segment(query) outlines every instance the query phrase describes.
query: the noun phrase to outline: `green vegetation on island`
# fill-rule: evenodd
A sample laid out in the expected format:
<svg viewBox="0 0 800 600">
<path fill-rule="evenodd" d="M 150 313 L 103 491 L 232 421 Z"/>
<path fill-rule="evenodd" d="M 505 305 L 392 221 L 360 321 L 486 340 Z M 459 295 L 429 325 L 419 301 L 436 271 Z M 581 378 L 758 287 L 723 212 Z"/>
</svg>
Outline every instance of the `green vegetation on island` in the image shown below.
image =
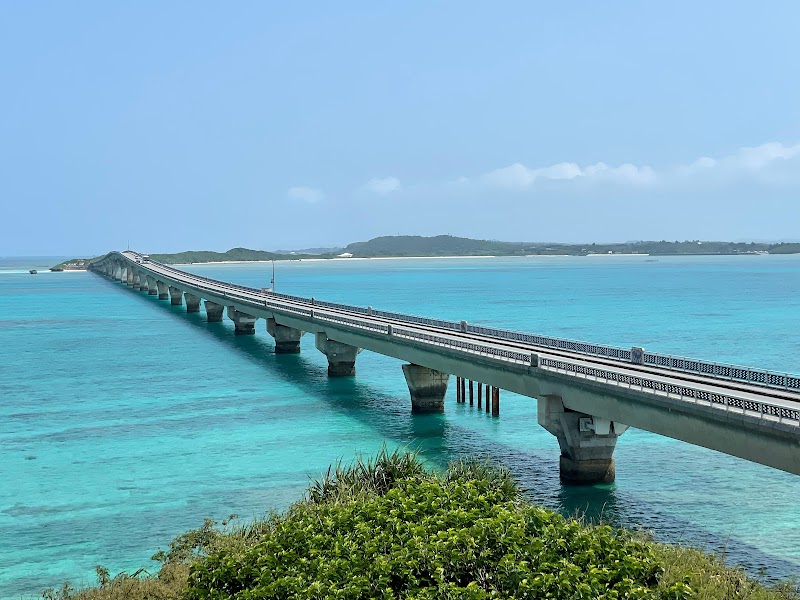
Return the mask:
<svg viewBox="0 0 800 600">
<path fill-rule="evenodd" d="M 533 243 L 480 240 L 444 235 L 431 237 L 413 236 L 389 236 L 375 238 L 366 242 L 352 243 L 341 251 L 357 257 L 411 256 L 473 256 L 482 255 L 505 256 L 548 255 L 562 255 L 581 256 L 597 254 L 697 255 L 725 255 L 779 253 L 800 253 L 800 244 L 784 244 L 744 243 L 705 241 L 641 241 L 621 243 L 595 244 Z"/>
<path fill-rule="evenodd" d="M 316 257 L 315 255 L 305 254 L 283 254 L 275 252 L 256 250 L 238 247 L 225 252 L 203 251 L 190 251 L 168 254 L 150 254 L 151 260 L 167 264 L 186 264 L 193 263 L 226 262 L 267 261 L 276 260 L 287 260 Z"/>
<path fill-rule="evenodd" d="M 63 262 L 62 262 L 50 268 L 51 271 L 82 270 L 86 270 L 91 262 L 96 259 L 90 258 L 74 258 Z"/>
<path fill-rule="evenodd" d="M 154 253 L 150 255 L 152 260 L 167 264 L 183 264 L 221 262 L 242 262 L 255 261 L 349 258 L 478 256 L 545 256 L 552 255 L 583 256 L 617 254 L 632 254 L 657 256 L 680 255 L 741 255 L 764 254 L 800 254 L 800 243 L 760 243 L 700 241 L 643 241 L 620 243 L 598 244 L 530 243 L 481 240 L 444 235 L 430 237 L 418 236 L 382 236 L 363 242 L 352 243 L 343 248 L 318 253 L 312 249 L 295 252 L 254 250 L 238 247 L 225 252 L 207 251 L 187 251 L 176 253 Z M 57 270 L 86 269 L 93 259 L 80 258 L 62 262 L 51 269 Z"/>
<path fill-rule="evenodd" d="M 602 525 L 586 524 L 530 504 L 505 470 L 474 462 L 456 462 L 441 474 L 427 471 L 415 454 L 382 452 L 373 460 L 359 460 L 349 467 L 337 466 L 311 485 L 306 497 L 284 513 L 251 523 L 216 528 L 208 519 L 202 528 L 183 534 L 152 558 L 162 563 L 158 574 L 111 575 L 98 566 L 98 587 L 74 592 L 68 586 L 43 593 L 48 600 L 159 600 L 352 599 L 514 599 L 765 600 L 798 600 L 800 589 L 788 583 L 769 588 L 749 578 L 740 570 L 726 567 L 720 559 L 700 551 L 656 543 L 644 535 Z"/>
</svg>

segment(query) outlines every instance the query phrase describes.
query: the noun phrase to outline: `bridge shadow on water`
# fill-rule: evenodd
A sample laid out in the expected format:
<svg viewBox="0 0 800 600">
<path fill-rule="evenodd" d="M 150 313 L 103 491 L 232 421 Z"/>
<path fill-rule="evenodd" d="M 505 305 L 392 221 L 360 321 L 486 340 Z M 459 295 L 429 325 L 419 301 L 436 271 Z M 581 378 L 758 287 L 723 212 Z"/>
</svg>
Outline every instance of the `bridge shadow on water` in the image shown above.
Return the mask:
<svg viewBox="0 0 800 600">
<path fill-rule="evenodd" d="M 578 516 L 589 522 L 600 522 L 653 532 L 660 541 L 679 543 L 724 553 L 730 563 L 742 565 L 752 576 L 760 575 L 765 581 L 777 581 L 798 574 L 798 565 L 791 561 L 770 555 L 732 536 L 725 538 L 695 523 L 664 513 L 664 508 L 653 504 L 645 497 L 612 484 L 592 486 L 562 486 L 558 474 L 558 447 L 554 439 L 551 449 L 527 451 L 499 442 L 488 435 L 459 425 L 456 418 L 447 419 L 449 414 L 411 415 L 409 397 L 390 394 L 358 378 L 327 378 L 325 359 L 314 361 L 301 354 L 291 355 L 275 355 L 272 341 L 262 324 L 255 335 L 236 336 L 228 323 L 207 323 L 205 312 L 187 313 L 184 306 L 175 306 L 131 289 L 134 296 L 177 321 L 201 329 L 210 339 L 267 370 L 270 376 L 289 383 L 310 396 L 324 398 L 328 407 L 366 425 L 381 437 L 398 445 L 420 450 L 429 464 L 440 469 L 457 457 L 473 457 L 487 460 L 507 467 L 533 502 L 553 509 L 568 517 Z M 391 371 L 378 376 L 402 377 L 399 360 Z M 456 411 L 466 406 L 448 400 L 445 411 Z M 489 433 L 502 426 L 502 418 L 492 420 Z M 302 352 L 317 352 L 313 345 L 303 341 Z M 535 420 L 530 427 L 539 427 Z"/>
</svg>

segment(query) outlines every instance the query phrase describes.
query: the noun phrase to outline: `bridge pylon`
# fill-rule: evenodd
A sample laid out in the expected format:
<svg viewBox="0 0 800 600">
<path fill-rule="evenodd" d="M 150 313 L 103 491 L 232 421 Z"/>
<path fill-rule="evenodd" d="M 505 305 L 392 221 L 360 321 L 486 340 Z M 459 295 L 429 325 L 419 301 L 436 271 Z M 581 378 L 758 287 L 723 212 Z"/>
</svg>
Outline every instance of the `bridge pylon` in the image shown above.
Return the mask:
<svg viewBox="0 0 800 600">
<path fill-rule="evenodd" d="M 625 425 L 565 408 L 560 396 L 540 396 L 538 400 L 538 423 L 556 437 L 561 450 L 560 463 L 560 477 L 563 483 L 578 484 L 593 484 L 614 482 L 615 476 L 615 463 L 613 455 L 617 439 L 628 427 Z"/>
</svg>

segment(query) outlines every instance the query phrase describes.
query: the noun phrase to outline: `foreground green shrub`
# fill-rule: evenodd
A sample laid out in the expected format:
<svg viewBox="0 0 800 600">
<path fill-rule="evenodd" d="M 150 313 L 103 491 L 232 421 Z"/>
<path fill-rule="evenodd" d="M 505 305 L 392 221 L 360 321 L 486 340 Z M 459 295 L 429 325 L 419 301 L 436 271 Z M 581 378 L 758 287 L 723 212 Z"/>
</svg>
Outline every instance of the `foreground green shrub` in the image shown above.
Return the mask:
<svg viewBox="0 0 800 600">
<path fill-rule="evenodd" d="M 350 466 L 336 465 L 310 486 L 307 498 L 284 513 L 250 523 L 223 521 L 221 530 L 212 521 L 182 535 L 153 557 L 163 564 L 157 575 L 140 572 L 113 576 L 98 566 L 98 587 L 73 592 L 69 585 L 44 593 L 48 600 L 169 600 L 377 598 L 456 599 L 511 598 L 725 600 L 800 600 L 797 587 L 787 584 L 769 590 L 716 558 L 700 551 L 661 544 L 605 526 L 591 528 L 525 502 L 507 471 L 479 463 L 460 461 L 439 475 L 427 472 L 414 454 L 382 451 L 375 459 L 359 460 Z"/>
<path fill-rule="evenodd" d="M 519 502 L 517 490 L 506 476 L 460 464 L 443 476 L 432 476 L 418 469 L 409 477 L 394 479 L 392 486 L 357 485 L 355 472 L 341 473 L 327 484 L 328 494 L 312 494 L 312 501 L 297 505 L 252 548 L 242 553 L 220 551 L 198 562 L 191 569 L 188 598 L 195 600 L 278 598 L 420 598 L 528 598 L 601 599 L 689 598 L 689 588 L 680 582 L 665 590 L 657 587 L 661 569 L 651 545 L 605 526 L 589 528 L 549 511 Z M 333 493 L 338 481 L 343 482 L 344 494 Z"/>
</svg>

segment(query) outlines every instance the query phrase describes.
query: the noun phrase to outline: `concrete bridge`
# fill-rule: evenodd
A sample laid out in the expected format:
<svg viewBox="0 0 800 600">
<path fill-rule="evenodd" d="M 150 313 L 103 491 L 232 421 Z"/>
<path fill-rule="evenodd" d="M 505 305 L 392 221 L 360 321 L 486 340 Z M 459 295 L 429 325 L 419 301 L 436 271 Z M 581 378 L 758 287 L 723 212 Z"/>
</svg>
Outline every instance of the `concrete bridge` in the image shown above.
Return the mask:
<svg viewBox="0 0 800 600">
<path fill-rule="evenodd" d="M 538 422 L 557 438 L 561 450 L 560 465 L 562 481 L 569 483 L 613 482 L 615 472 L 613 453 L 617 439 L 629 425 L 800 475 L 800 376 L 650 353 L 641 348 L 624 349 L 477 326 L 466 323 L 431 319 L 286 295 L 212 280 L 151 261 L 136 252 L 111 252 L 90 266 L 93 271 L 176 305 L 185 305 L 187 312 L 199 312 L 202 301 L 209 322 L 221 321 L 225 314 L 234 324 L 235 334 L 254 334 L 259 319 L 266 321 L 266 330 L 275 340 L 275 353 L 300 353 L 300 338 L 306 333 L 314 334 L 316 348 L 328 358 L 328 376 L 353 376 L 359 352 L 366 349 L 408 362 L 401 367 L 409 388 L 413 412 L 442 412 L 450 374 L 538 399 Z"/>
</svg>

